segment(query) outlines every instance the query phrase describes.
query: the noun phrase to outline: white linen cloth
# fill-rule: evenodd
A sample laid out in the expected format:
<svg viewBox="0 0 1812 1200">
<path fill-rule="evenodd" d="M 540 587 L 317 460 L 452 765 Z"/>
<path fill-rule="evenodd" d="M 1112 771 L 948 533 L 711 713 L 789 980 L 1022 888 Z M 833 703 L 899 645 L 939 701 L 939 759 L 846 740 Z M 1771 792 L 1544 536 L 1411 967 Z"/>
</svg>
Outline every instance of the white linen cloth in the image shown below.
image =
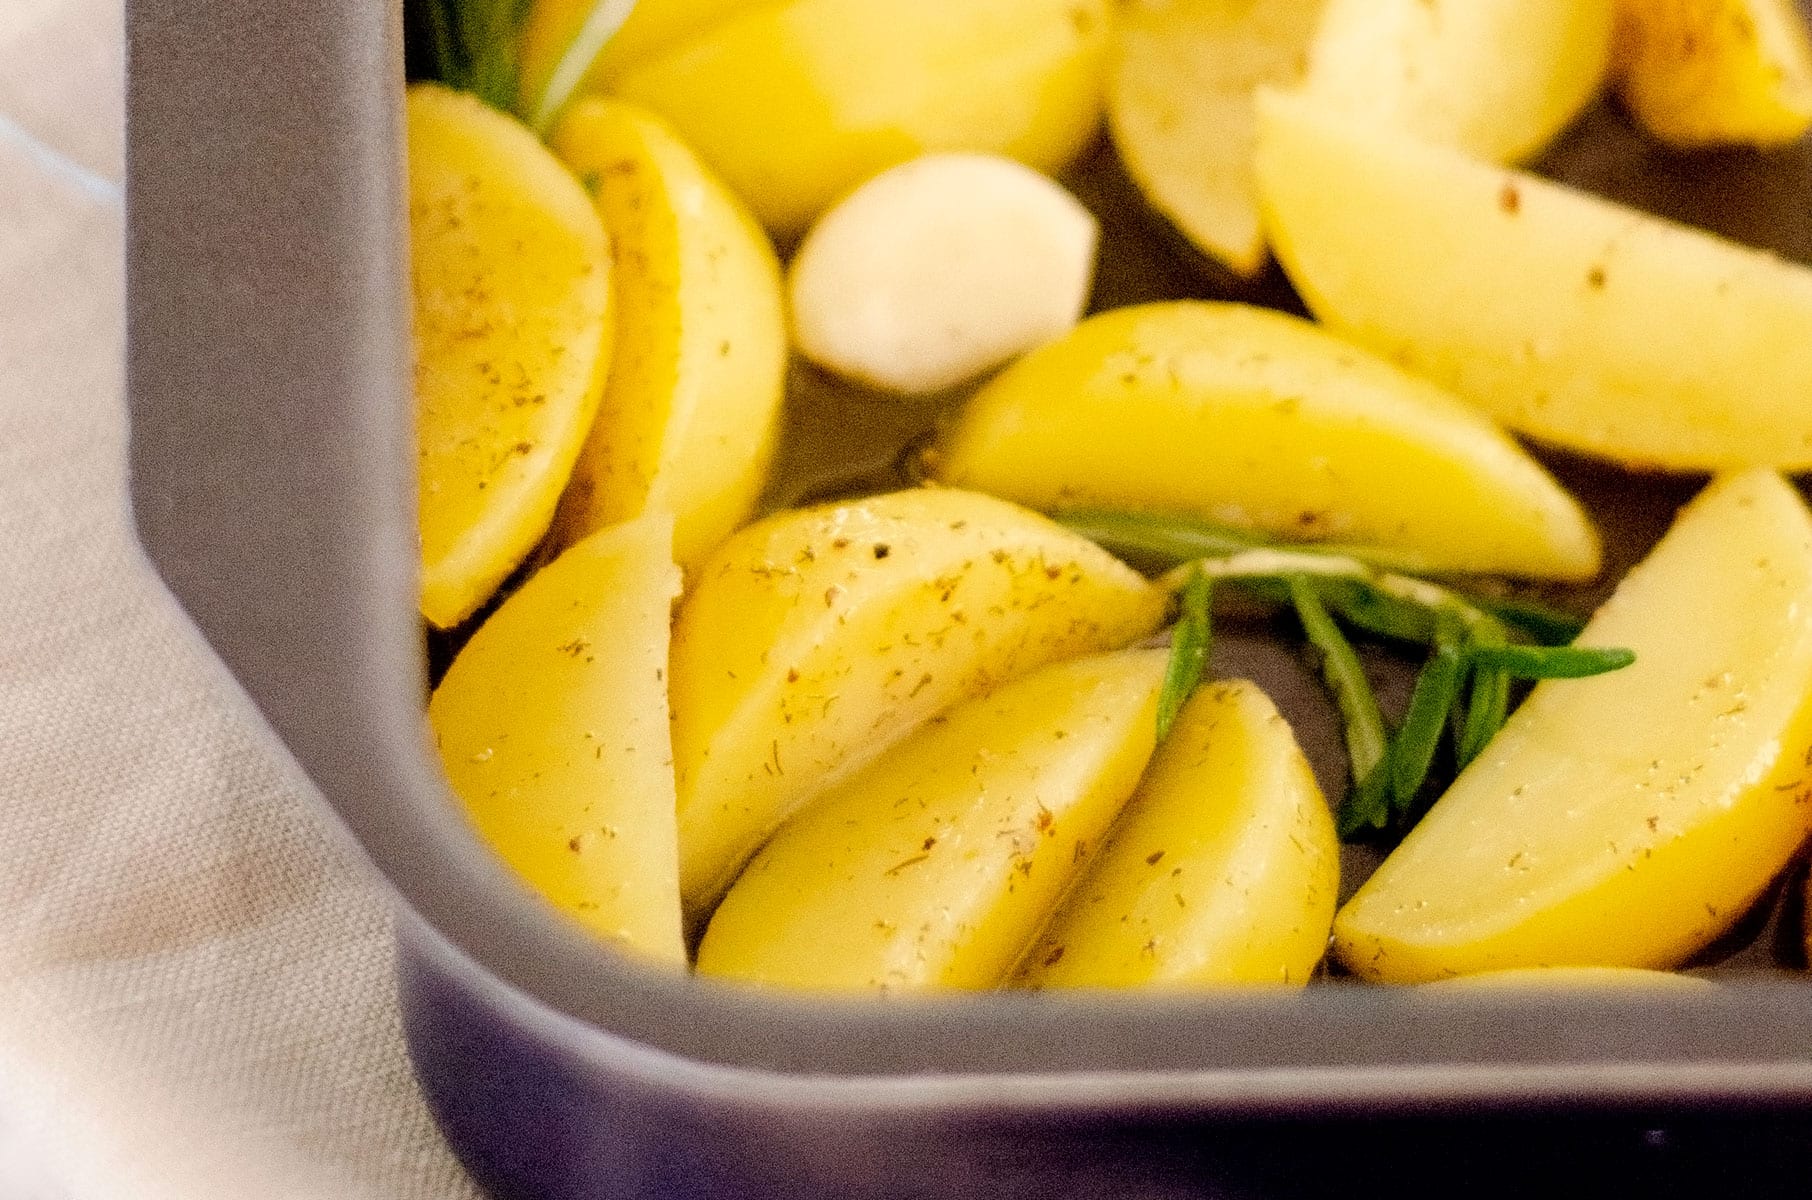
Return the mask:
<svg viewBox="0 0 1812 1200">
<path fill-rule="evenodd" d="M 321 819 L 136 554 L 125 506 L 122 341 L 122 40 L 119 0 L 0 0 L 0 1200 L 437 1200 L 478 1195 L 432 1127 L 404 1059 L 392 989 L 389 919 L 383 895 Z"/>
</svg>

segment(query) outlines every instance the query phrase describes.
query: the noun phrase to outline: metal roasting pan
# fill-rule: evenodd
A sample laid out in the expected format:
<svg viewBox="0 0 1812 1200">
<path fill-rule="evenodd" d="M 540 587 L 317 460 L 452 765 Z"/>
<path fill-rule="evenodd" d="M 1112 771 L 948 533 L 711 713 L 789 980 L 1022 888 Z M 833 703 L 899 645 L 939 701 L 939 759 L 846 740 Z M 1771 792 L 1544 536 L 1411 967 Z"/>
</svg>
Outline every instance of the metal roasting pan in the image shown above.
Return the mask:
<svg viewBox="0 0 1812 1200">
<path fill-rule="evenodd" d="M 443 785 L 422 720 L 427 664 L 416 599 L 399 0 L 129 0 L 128 304 L 132 495 L 145 553 L 255 709 L 396 898 L 399 990 L 412 1057 L 429 1101 L 456 1150 L 498 1198 L 1248 1196 L 1630 1189 L 1633 1194 L 1763 1192 L 1812 1179 L 1812 985 L 1758 964 L 1792 963 L 1797 905 L 1779 903 L 1706 961 L 1726 987 L 1641 994 L 1427 994 L 1325 982 L 1298 994 L 1175 998 L 999 994 L 880 1004 L 781 999 L 641 969 L 575 931 L 518 885 L 473 838 Z M 1590 113 L 1541 164 L 1549 173 L 1812 261 L 1812 150 L 1676 157 L 1647 146 L 1610 105 Z M 1088 201 L 1114 214 L 1099 301 L 1227 290 L 1136 216 L 1108 153 L 1094 153 L 1073 180 Z M 885 467 L 929 417 L 895 409 L 823 441 L 823 382 L 803 378 L 783 478 L 809 492 L 833 457 L 856 479 Z M 1552 465 L 1602 513 L 1618 565 L 1638 557 L 1696 481 L 1632 481 L 1561 459 Z M 1295 655 L 1261 639 L 1233 636 L 1217 669 L 1257 674 L 1290 714 L 1330 788 L 1339 786 L 1335 727 Z M 1276 277 L 1257 292 L 1288 304 Z"/>
</svg>

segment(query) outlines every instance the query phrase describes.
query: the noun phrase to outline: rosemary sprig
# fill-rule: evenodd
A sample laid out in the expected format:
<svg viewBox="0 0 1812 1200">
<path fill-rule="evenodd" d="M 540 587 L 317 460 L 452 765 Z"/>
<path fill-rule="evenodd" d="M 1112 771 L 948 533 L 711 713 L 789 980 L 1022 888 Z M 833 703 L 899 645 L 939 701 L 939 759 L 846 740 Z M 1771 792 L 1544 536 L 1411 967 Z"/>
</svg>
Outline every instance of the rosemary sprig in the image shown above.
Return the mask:
<svg viewBox="0 0 1812 1200">
<path fill-rule="evenodd" d="M 1452 758 L 1457 771 L 1475 759 L 1507 721 L 1513 680 L 1576 679 L 1622 669 L 1635 661 L 1630 650 L 1569 646 L 1584 624 L 1575 617 L 1537 605 L 1470 595 L 1433 580 L 1394 572 L 1332 547 L 1267 545 L 1248 532 L 1134 514 L 1090 512 L 1059 517 L 1070 527 L 1139 560 L 1169 562 L 1191 552 L 1162 581 L 1180 596 L 1183 614 L 1172 636 L 1172 655 L 1160 701 L 1160 737 L 1168 734 L 1177 713 L 1204 676 L 1211 619 L 1211 584 L 1219 582 L 1296 611 L 1308 640 L 1319 652 L 1322 674 L 1342 718 L 1352 780 L 1337 823 L 1343 839 L 1406 827 L 1419 817 L 1418 807 L 1440 755 L 1443 736 L 1452 730 Z M 1342 622 L 1365 633 L 1430 649 L 1400 728 L 1392 733 Z"/>
<path fill-rule="evenodd" d="M 1389 753 L 1389 739 L 1378 700 L 1354 648 L 1332 618 L 1308 576 L 1292 575 L 1286 579 L 1292 601 L 1310 643 L 1320 651 L 1322 673 L 1345 723 L 1345 739 L 1353 778 L 1358 781 L 1369 777 Z"/>
<path fill-rule="evenodd" d="M 518 80 L 517 58 L 519 37 L 529 0 L 407 0 L 407 26 L 412 39 L 427 43 L 411 59 L 426 76 L 462 90 L 472 92 L 493 106 L 508 111 L 515 105 Z"/>
<path fill-rule="evenodd" d="M 519 112 L 529 124 L 544 136 L 550 131 L 555 121 L 577 93 L 601 52 L 630 16 L 638 0 L 594 0 L 585 19 L 580 25 L 537 96 L 519 98 Z"/>
<path fill-rule="evenodd" d="M 1168 737 L 1183 707 L 1205 677 L 1212 645 L 1212 578 L 1198 569 L 1185 584 L 1180 594 L 1181 615 L 1172 632 L 1170 654 L 1158 701 L 1157 740 L 1161 743 Z"/>
<path fill-rule="evenodd" d="M 1419 675 L 1407 711 L 1391 750 L 1393 812 L 1408 813 L 1426 782 L 1466 674 L 1465 631 L 1450 620 L 1438 623 L 1433 654 Z"/>
</svg>

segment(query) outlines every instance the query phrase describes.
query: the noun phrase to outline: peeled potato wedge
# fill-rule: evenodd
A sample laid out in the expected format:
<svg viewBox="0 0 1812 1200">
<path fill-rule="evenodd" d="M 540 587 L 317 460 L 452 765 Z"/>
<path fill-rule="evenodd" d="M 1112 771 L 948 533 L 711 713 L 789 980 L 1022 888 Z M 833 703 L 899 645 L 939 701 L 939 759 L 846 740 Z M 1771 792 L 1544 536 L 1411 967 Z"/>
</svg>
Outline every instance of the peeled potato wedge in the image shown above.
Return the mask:
<svg viewBox="0 0 1812 1200">
<path fill-rule="evenodd" d="M 915 992 L 938 988 L 988 989 L 1002 983 L 1092 846 L 1099 840 L 1136 784 L 1154 745 L 1156 703 L 1167 654 L 1148 649 L 1052 666 L 953 710 L 907 739 L 783 827 L 750 864 L 720 904 L 699 947 L 700 973 L 774 986 L 829 991 Z"/>
<path fill-rule="evenodd" d="M 613 84 L 617 93 L 665 116 L 778 235 L 797 233 L 847 191 L 879 171 L 931 150 L 997 152 L 1047 172 L 1063 165 L 1086 144 L 1098 125 L 1111 6 L 1107 0 L 785 0 L 751 10 L 626 71 Z"/>
<path fill-rule="evenodd" d="M 488 619 L 464 647 L 431 699 L 429 717 L 448 779 L 480 834 L 537 892 L 595 933 L 652 959 L 683 966 L 671 763 L 665 679 L 670 607 L 680 582 L 668 550 L 673 521 L 665 514 L 653 514 L 586 539 L 536 574 Z"/>
<path fill-rule="evenodd" d="M 1586 579 L 1599 570 L 1599 539 L 1583 510 L 1537 463 L 1479 413 L 1438 389 L 1294 317 L 1244 305 L 1183 301 L 1118 309 L 1090 318 L 1068 336 L 1015 363 L 974 396 L 934 457 L 939 478 L 1044 510 L 1099 508 L 1179 514 L 1295 538 L 1335 541 L 1401 552 L 1426 569 Z"/>
<path fill-rule="evenodd" d="M 1540 179 L 1479 164 L 1457 152 L 1365 125 L 1300 97 L 1269 94 L 1262 100 L 1259 175 L 1268 226 L 1280 261 L 1315 314 L 1341 334 L 1456 392 L 1519 431 L 1558 445 L 1637 466 L 1684 470 L 1812 466 L 1812 270 Z"/>
<path fill-rule="evenodd" d="M 1339 846 L 1329 809 L 1287 723 L 1260 689 L 1244 681 L 1210 684 L 1195 693 L 1154 759 L 1136 794 L 1026 960 L 1017 981 L 1030 987 L 1156 987 L 1187 989 L 1250 985 L 1299 986 L 1306 984 L 1326 951 L 1339 883 Z"/>
<path fill-rule="evenodd" d="M 1123 7 L 1110 64 L 1107 100 L 1110 128 L 1124 164 L 1151 204 L 1204 252 L 1241 276 L 1256 276 L 1268 262 L 1252 172 L 1255 137 L 1254 91 L 1262 85 L 1292 86 L 1302 78 L 1307 48 L 1315 32 L 1323 0 L 1134 0 Z"/>
<path fill-rule="evenodd" d="M 572 108 L 553 136 L 554 149 L 592 190 L 615 251 L 615 355 L 602 403 L 559 510 L 556 534 L 566 544 L 652 508 L 676 514 L 674 558 L 690 569 L 748 517 L 764 484 L 783 395 L 787 340 L 779 265 L 766 236 L 742 206 L 657 117 L 622 102 L 586 98 Z"/>
<path fill-rule="evenodd" d="M 1648 559 L 1634 569 L 1580 637 L 1583 644 L 1630 647 L 1638 655 L 1632 668 L 1588 680 L 1540 684 L 1499 735 L 1338 914 L 1334 941 L 1340 961 L 1364 978 L 1403 984 L 1496 969 L 1542 966 L 1674 967 L 1733 925 L 1785 867 L 1812 827 L 1812 522 L 1801 498 L 1778 475 L 1760 469 L 1721 479 L 1690 505 Z"/>
<path fill-rule="evenodd" d="M 419 500 L 423 566 L 422 612 L 442 629 L 458 624 L 477 609 L 544 534 L 596 410 L 609 358 L 610 255 L 603 227 L 582 187 L 525 127 L 472 97 L 430 84 L 411 87 L 406 104 L 419 449 Z"/>
<path fill-rule="evenodd" d="M 1310 49 L 1304 91 L 1351 117 L 1403 130 L 1416 137 L 1457 148 L 1476 158 L 1505 163 L 1524 160 L 1541 150 L 1599 93 L 1611 60 L 1617 0 L 1465 0 L 1440 4 L 1424 0 L 1330 0 Z"/>
<path fill-rule="evenodd" d="M 1798 141 L 1812 126 L 1812 50 L 1800 9 L 1790 0 L 1620 0 L 1619 51 L 1622 99 L 1644 128 L 1662 141 L 1686 148 L 1725 144 L 1777 146 Z"/>
<path fill-rule="evenodd" d="M 991 497 L 953 490 L 916 490 L 773 516 L 738 533 L 710 556 L 680 611 L 674 633 L 671 678 L 684 896 L 695 913 L 717 899 L 749 854 L 801 803 L 854 771 L 943 709 L 1047 663 L 1128 644 L 1156 629 L 1166 609 L 1162 593 L 1094 545 L 1032 513 Z"/>
</svg>

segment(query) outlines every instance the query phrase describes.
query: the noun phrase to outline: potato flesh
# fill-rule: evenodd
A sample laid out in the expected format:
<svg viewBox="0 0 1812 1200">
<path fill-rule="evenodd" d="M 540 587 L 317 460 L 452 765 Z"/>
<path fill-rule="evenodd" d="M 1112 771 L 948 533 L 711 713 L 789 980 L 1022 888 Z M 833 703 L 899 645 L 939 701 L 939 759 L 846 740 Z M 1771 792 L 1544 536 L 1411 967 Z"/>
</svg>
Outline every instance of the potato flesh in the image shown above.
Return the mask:
<svg viewBox="0 0 1812 1200">
<path fill-rule="evenodd" d="M 1047 511 L 1091 507 L 1178 513 L 1292 538 L 1354 543 L 1401 552 L 1426 568 L 1585 579 L 1599 569 L 1598 537 L 1579 505 L 1509 438 L 1455 398 L 1298 319 L 1234 303 L 1171 302 L 1117 310 L 1090 318 L 1072 334 L 1014 364 L 978 393 L 946 439 L 936 468 L 941 478 Z"/>
<path fill-rule="evenodd" d="M 825 215 L 808 234 L 792 264 L 789 281 L 794 326 L 801 353 L 835 373 L 896 393 L 922 395 L 950 389 L 1070 330 L 1084 311 L 1093 277 L 1098 230 L 1094 216 L 1059 185 L 1022 164 L 993 155 L 937 154 L 914 159 L 869 180 Z"/>
<path fill-rule="evenodd" d="M 1242 276 L 1256 276 L 1268 261 L 1251 166 L 1256 133 L 1253 93 L 1262 85 L 1294 86 L 1303 76 L 1306 51 L 1317 26 L 1323 0 L 1137 0 L 1123 9 L 1110 67 L 1107 100 L 1110 128 L 1125 165 L 1154 208 L 1174 223 L 1198 248 Z"/>
<path fill-rule="evenodd" d="M 1537 153 L 1595 97 L 1608 72 L 1615 21 L 1615 0 L 1469 0 L 1437 4 L 1422 0 L 1330 0 L 1310 50 L 1305 92 L 1353 117 L 1396 128 L 1422 139 L 1456 147 L 1475 157 L 1502 163 L 1521 161 Z"/>
<path fill-rule="evenodd" d="M 1050 172 L 1081 151 L 1097 127 L 1111 6 L 1104 0 L 792 0 L 751 11 L 624 73 L 614 90 L 666 117 L 777 234 L 796 234 L 852 187 L 882 170 L 928 151 L 959 150 L 999 153 Z"/>
<path fill-rule="evenodd" d="M 765 484 L 783 392 L 787 345 L 779 266 L 765 235 L 742 206 L 657 117 L 620 102 L 586 99 L 573 107 L 552 138 L 556 151 L 592 189 L 616 254 L 615 356 L 604 396 L 560 510 L 557 534 L 564 545 L 651 508 L 676 514 L 674 557 L 689 570 L 747 518 Z"/>
<path fill-rule="evenodd" d="M 937 712 L 1047 663 L 1125 645 L 1157 628 L 1165 609 L 1164 595 L 1097 547 L 1027 511 L 986 496 L 951 490 L 920 490 L 778 515 L 738 533 L 707 561 L 680 612 L 674 632 L 672 690 L 684 896 L 692 912 L 708 908 L 763 839 L 802 802 L 859 768 Z"/>
<path fill-rule="evenodd" d="M 1730 927 L 1789 862 L 1812 822 L 1812 520 L 1795 492 L 1772 472 L 1754 471 L 1724 478 L 1691 505 L 1648 559 L 1633 570 L 1579 639 L 1583 645 L 1630 647 L 1638 657 L 1633 667 L 1595 679 L 1540 684 L 1492 743 L 1341 911 L 1334 927 L 1339 958 L 1362 977 L 1390 982 L 1414 982 L 1485 970 L 1533 966 L 1673 967 Z"/>
<path fill-rule="evenodd" d="M 471 97 L 433 85 L 417 85 L 408 92 L 407 123 L 419 454 L 418 461 L 424 616 L 442 629 L 457 624 L 478 608 L 545 533 L 599 400 L 608 361 L 609 259 L 605 234 L 582 188 L 525 127 Z"/>
<path fill-rule="evenodd" d="M 1133 651 L 1053 666 L 961 706 L 923 728 L 784 826 L 749 865 L 721 903 L 699 948 L 699 972 L 750 982 L 815 990 L 909 992 L 940 988 L 990 988 L 1003 982 L 1092 845 L 1099 841 L 1137 782 L 1154 745 L 1156 696 L 1166 667 L 1164 651 Z"/>
<path fill-rule="evenodd" d="M 1239 681 L 1207 685 L 1191 699 L 1099 854 L 1090 863 L 1042 937 L 1026 957 L 1018 982 L 1030 987 L 1157 987 L 1187 989 L 1234 985 L 1305 985 L 1326 951 L 1339 883 L 1339 845 L 1327 805 L 1286 722 L 1256 685 Z"/>
<path fill-rule="evenodd" d="M 1341 334 L 1448 388 L 1517 430 L 1562 446 L 1633 465 L 1684 470 L 1812 466 L 1812 270 L 1539 179 L 1478 164 L 1455 152 L 1354 123 L 1303 99 L 1273 94 L 1263 101 L 1259 174 L 1272 241 L 1282 264 L 1316 315 Z"/>
<path fill-rule="evenodd" d="M 670 608 L 680 582 L 668 551 L 673 521 L 664 514 L 652 514 L 584 540 L 532 577 L 473 634 L 431 699 L 429 716 L 447 777 L 482 838 L 537 892 L 593 932 L 644 956 L 677 965 L 686 962 L 680 926 L 674 793 L 665 683 Z"/>
<path fill-rule="evenodd" d="M 1800 11 L 1788 0 L 1620 0 L 1621 93 L 1626 104 L 1648 132 L 1669 143 L 1687 148 L 1728 143 L 1778 147 L 1799 140 L 1812 125 L 1812 51 Z"/>
</svg>

